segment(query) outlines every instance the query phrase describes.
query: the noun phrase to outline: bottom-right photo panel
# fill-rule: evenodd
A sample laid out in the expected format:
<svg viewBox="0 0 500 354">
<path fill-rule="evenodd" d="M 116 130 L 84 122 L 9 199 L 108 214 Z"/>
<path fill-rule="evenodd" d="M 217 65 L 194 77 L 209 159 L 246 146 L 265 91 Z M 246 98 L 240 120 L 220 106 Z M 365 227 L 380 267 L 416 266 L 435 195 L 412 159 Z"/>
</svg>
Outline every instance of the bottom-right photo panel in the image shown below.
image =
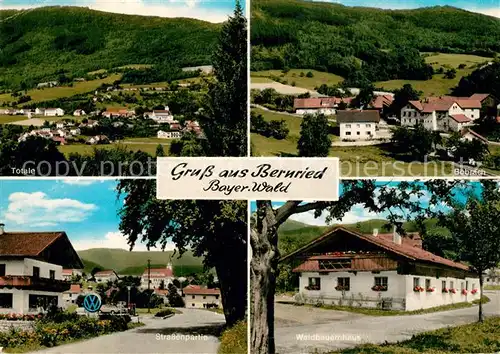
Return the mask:
<svg viewBox="0 0 500 354">
<path fill-rule="evenodd" d="M 392 353 L 396 354 L 431 353 L 492 353 L 500 351 L 500 180 L 453 180 L 437 179 L 414 181 L 346 180 L 340 182 L 339 200 L 333 201 L 284 201 L 260 200 L 251 202 L 251 250 L 250 273 L 251 353 Z"/>
</svg>

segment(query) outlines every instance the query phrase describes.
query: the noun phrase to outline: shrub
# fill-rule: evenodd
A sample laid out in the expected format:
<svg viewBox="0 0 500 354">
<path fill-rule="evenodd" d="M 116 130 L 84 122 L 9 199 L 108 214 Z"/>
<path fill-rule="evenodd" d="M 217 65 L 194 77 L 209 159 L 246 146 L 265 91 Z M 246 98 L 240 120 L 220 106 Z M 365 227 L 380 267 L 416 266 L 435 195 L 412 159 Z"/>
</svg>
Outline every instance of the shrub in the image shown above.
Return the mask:
<svg viewBox="0 0 500 354">
<path fill-rule="evenodd" d="M 158 311 L 155 315 L 155 317 L 164 317 L 175 313 L 174 312 L 172 309 L 166 309 L 164 310 Z"/>
<path fill-rule="evenodd" d="M 227 329 L 222 333 L 220 346 L 218 350 L 218 354 L 247 354 L 247 321 L 240 321 L 232 327 Z"/>
<path fill-rule="evenodd" d="M 310 71 L 308 71 L 306 75 L 306 77 L 310 78 L 314 77 L 313 73 Z"/>
</svg>

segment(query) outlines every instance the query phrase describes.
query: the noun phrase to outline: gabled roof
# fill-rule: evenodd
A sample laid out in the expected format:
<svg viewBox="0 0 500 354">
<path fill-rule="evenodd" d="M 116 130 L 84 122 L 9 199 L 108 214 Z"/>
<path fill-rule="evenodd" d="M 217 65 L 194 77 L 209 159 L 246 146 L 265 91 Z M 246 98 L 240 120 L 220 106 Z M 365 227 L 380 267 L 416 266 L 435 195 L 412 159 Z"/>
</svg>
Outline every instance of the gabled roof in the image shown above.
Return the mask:
<svg viewBox="0 0 500 354">
<path fill-rule="evenodd" d="M 456 101 L 459 106 L 466 109 L 468 108 L 473 109 L 480 109 L 482 106 L 481 101 L 477 100 L 469 99 L 465 100 L 458 100 Z"/>
<path fill-rule="evenodd" d="M 490 94 L 476 93 L 470 97 L 470 99 L 475 100 L 477 100 L 481 102 L 483 101 L 490 96 Z"/>
<path fill-rule="evenodd" d="M 336 226 L 326 232 L 321 236 L 304 246 L 281 259 L 282 261 L 298 255 L 334 236 L 339 231 L 347 233 L 349 237 L 355 237 L 375 245 L 388 252 L 407 259 L 411 261 L 416 261 L 427 262 L 466 271 L 469 271 L 469 266 L 436 255 L 403 241 L 402 244 L 397 244 L 389 240 L 385 237 L 375 236 L 367 234 L 362 234 L 352 230 L 349 230 L 342 226 Z M 301 269 L 311 269 L 317 265 L 310 262 L 318 263 L 318 261 L 310 258 L 304 263 L 293 271 L 301 271 Z M 319 269 L 319 265 L 314 269 Z"/>
<path fill-rule="evenodd" d="M 378 123 L 380 120 L 380 116 L 378 111 L 374 110 L 368 110 L 364 111 L 356 110 L 337 110 L 337 123 L 348 123 L 367 122 L 371 122 Z"/>
<path fill-rule="evenodd" d="M 0 235 L 0 256 L 9 257 L 21 257 L 25 258 L 29 257 L 38 258 L 42 258 L 49 262 L 48 257 L 44 252 L 56 244 L 62 245 L 67 252 L 58 252 L 60 256 L 59 260 L 66 264 L 59 264 L 64 266 L 84 268 L 83 264 L 64 231 L 57 231 L 55 232 L 5 232 Z M 53 254 L 57 252 L 50 252 Z M 54 257 L 59 256 L 55 254 Z"/>
<path fill-rule="evenodd" d="M 450 118 L 452 118 L 455 122 L 460 123 L 468 123 L 472 121 L 471 119 L 466 116 L 462 114 L 458 114 L 456 115 L 451 115 Z"/>
<path fill-rule="evenodd" d="M 149 272 L 151 278 L 160 277 L 160 278 L 171 277 L 173 276 L 173 270 L 168 268 L 151 268 Z M 145 269 L 143 273 L 143 277 L 147 277 L 148 275 L 148 269 Z"/>
<path fill-rule="evenodd" d="M 93 275 L 96 276 L 100 276 L 104 277 L 112 275 L 117 275 L 114 270 L 104 270 L 102 271 L 97 272 Z"/>
<path fill-rule="evenodd" d="M 80 284 L 71 284 L 70 289 L 64 292 L 67 293 L 81 293 L 82 291 Z"/>
<path fill-rule="evenodd" d="M 462 136 L 467 135 L 465 134 L 470 134 L 474 137 L 486 143 L 490 142 L 488 140 L 488 139 L 477 133 L 471 129 L 469 128 L 465 128 L 460 132 Z"/>
<path fill-rule="evenodd" d="M 421 102 L 419 101 L 409 101 L 408 103 L 413 106 L 418 110 L 421 111 L 423 110 L 423 106 Z"/>
<path fill-rule="evenodd" d="M 394 99 L 395 98 L 391 95 L 381 95 L 374 97 L 372 101 L 370 103 L 370 107 L 371 107 L 375 109 L 383 109 L 383 108 L 391 105 Z"/>
</svg>

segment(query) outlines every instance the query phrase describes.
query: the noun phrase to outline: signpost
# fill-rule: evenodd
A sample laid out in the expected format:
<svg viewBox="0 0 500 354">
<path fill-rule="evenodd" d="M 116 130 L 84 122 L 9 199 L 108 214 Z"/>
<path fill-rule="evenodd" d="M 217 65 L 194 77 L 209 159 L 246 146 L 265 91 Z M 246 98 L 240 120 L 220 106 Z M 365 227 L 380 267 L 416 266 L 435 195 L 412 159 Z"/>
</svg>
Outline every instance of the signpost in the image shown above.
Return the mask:
<svg viewBox="0 0 500 354">
<path fill-rule="evenodd" d="M 98 312 L 101 308 L 102 306 L 102 302 L 101 298 L 98 294 L 94 293 L 90 293 L 85 296 L 85 297 L 83 301 L 83 306 L 86 311 L 90 313 L 94 313 Z"/>
</svg>

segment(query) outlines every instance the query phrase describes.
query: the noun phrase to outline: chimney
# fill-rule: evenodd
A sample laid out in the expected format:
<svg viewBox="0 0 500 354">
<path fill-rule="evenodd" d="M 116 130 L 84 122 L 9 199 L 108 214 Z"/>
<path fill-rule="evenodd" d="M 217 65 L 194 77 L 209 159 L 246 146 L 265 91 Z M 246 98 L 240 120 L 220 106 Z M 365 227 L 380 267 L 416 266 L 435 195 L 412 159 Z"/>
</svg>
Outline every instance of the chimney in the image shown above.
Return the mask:
<svg viewBox="0 0 500 354">
<path fill-rule="evenodd" d="M 402 243 L 402 239 L 401 234 L 400 236 L 398 232 L 397 234 L 396 226 L 394 226 L 393 231 L 393 242 L 396 244 L 401 245 Z"/>
<path fill-rule="evenodd" d="M 373 236 L 376 237 L 378 236 L 378 231 L 380 231 L 376 228 L 374 229 L 373 230 Z"/>
<path fill-rule="evenodd" d="M 4 232 L 4 228 L 5 224 L 4 223 L 0 223 L 0 235 L 3 235 L 5 231 Z"/>
</svg>

